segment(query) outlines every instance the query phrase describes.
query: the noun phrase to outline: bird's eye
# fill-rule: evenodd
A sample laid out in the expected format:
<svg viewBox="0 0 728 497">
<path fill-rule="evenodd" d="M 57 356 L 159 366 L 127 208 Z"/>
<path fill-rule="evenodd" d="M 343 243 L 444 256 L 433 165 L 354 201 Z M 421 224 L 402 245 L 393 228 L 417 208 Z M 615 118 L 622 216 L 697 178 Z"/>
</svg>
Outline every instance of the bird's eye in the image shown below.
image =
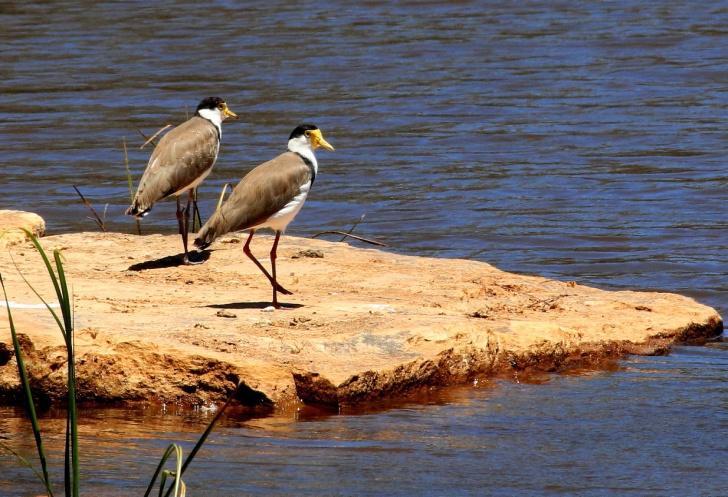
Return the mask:
<svg viewBox="0 0 728 497">
<path fill-rule="evenodd" d="M 308 137 L 310 136 L 310 131 L 308 130 L 305 131 L 305 136 Z"/>
<path fill-rule="evenodd" d="M 223 110 L 224 108 L 224 104 L 219 104 L 218 107 L 219 110 Z"/>
</svg>

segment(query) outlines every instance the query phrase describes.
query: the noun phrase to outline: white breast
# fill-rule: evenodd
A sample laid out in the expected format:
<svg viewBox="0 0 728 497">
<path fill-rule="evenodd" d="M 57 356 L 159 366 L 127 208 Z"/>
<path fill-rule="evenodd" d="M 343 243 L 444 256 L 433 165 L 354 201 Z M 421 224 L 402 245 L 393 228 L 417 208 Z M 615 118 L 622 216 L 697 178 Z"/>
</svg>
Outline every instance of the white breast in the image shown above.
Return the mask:
<svg viewBox="0 0 728 497">
<path fill-rule="evenodd" d="M 276 231 L 284 232 L 287 226 L 296 216 L 303 206 L 311 186 L 311 182 L 310 181 L 300 187 L 300 192 L 292 199 L 280 210 L 276 213 L 260 224 L 254 227 L 254 229 L 265 228 L 269 228 Z"/>
</svg>

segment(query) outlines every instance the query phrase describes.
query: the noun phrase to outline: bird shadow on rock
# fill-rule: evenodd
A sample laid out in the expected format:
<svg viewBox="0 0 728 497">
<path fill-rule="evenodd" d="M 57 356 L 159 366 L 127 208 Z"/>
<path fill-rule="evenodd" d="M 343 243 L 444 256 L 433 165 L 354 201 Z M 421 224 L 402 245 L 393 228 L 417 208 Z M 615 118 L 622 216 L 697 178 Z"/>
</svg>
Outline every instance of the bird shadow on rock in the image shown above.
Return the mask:
<svg viewBox="0 0 728 497">
<path fill-rule="evenodd" d="M 211 304 L 204 307 L 220 309 L 236 309 L 240 310 L 245 309 L 264 309 L 272 305 L 270 301 L 258 301 L 254 302 L 237 302 L 221 304 Z M 281 309 L 295 309 L 303 307 L 303 304 L 291 303 L 287 303 L 279 302 Z"/>
<path fill-rule="evenodd" d="M 133 264 L 128 267 L 128 270 L 133 271 L 141 271 L 153 269 L 160 269 L 176 267 L 185 265 L 183 261 L 184 253 L 167 256 L 157 259 L 155 259 Z M 204 251 L 190 253 L 190 260 L 194 263 L 201 263 L 207 261 L 210 257 L 211 252 L 208 250 L 202 250 Z"/>
</svg>

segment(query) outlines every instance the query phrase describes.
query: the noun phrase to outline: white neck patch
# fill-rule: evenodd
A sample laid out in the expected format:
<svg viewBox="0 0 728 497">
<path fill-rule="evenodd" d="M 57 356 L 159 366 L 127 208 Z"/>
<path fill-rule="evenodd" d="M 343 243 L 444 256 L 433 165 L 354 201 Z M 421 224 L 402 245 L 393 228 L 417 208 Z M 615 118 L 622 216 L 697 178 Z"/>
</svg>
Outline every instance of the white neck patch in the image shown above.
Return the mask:
<svg viewBox="0 0 728 497">
<path fill-rule="evenodd" d="M 220 111 L 217 109 L 202 109 L 197 112 L 202 118 L 206 119 L 216 126 L 221 137 L 221 129 L 222 117 Z"/>
<path fill-rule="evenodd" d="M 288 150 L 292 152 L 298 153 L 302 156 L 311 161 L 313 165 L 315 173 L 318 174 L 318 166 L 317 161 L 312 148 L 308 140 L 305 136 L 301 136 L 296 138 L 290 139 L 288 142 Z"/>
</svg>

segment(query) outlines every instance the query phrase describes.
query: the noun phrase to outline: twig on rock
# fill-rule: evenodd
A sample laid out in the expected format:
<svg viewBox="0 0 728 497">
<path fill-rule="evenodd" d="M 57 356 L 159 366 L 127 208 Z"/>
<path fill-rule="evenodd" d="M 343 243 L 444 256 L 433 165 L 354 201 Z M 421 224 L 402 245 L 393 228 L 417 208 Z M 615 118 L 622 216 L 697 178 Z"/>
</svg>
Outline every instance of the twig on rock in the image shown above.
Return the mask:
<svg viewBox="0 0 728 497">
<path fill-rule="evenodd" d="M 91 204 L 83 195 L 75 185 L 72 186 L 80 198 L 83 204 L 90 210 L 94 217 L 93 218 L 89 217 L 89 219 L 93 219 L 102 231 L 106 232 L 105 222 L 101 218 Z"/>
<path fill-rule="evenodd" d="M 137 129 L 141 136 L 147 140 L 140 146 L 140 149 L 142 149 L 148 144 L 151 142 L 156 146 L 156 142 L 154 142 L 155 138 L 167 129 L 173 126 L 171 124 L 167 124 L 156 132 L 151 137 L 147 138 L 145 134 L 138 128 Z"/>
<path fill-rule="evenodd" d="M 365 219 L 366 213 L 363 213 L 358 221 L 356 221 L 348 231 L 347 234 L 351 234 L 360 222 L 361 223 Z M 344 236 L 339 240 L 340 242 L 345 240 L 346 236 Z"/>
<path fill-rule="evenodd" d="M 345 237 L 350 237 L 360 241 L 375 245 L 380 246 L 386 247 L 386 244 L 378 241 L 366 238 L 341 231 L 335 230 L 327 230 L 315 234 L 310 238 L 316 238 L 322 235 L 327 234 L 332 234 L 343 235 L 342 241 Z"/>
</svg>

